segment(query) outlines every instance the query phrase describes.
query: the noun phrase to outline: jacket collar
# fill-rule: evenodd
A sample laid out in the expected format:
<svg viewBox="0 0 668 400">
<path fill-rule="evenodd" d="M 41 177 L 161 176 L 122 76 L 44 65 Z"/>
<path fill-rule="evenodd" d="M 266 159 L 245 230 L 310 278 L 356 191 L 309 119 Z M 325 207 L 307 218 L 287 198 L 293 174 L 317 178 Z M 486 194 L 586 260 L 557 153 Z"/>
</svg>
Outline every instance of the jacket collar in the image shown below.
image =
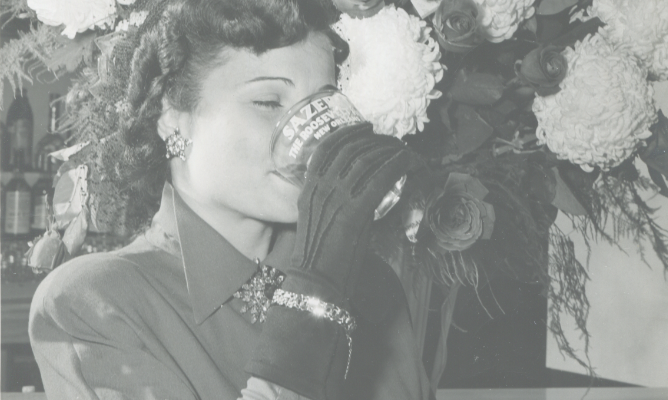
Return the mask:
<svg viewBox="0 0 668 400">
<path fill-rule="evenodd" d="M 232 297 L 235 292 L 258 270 L 257 264 L 244 256 L 187 205 L 170 184 L 166 183 L 163 190 L 160 209 L 153 219 L 151 230 L 162 230 L 166 236 L 177 240 L 167 250 L 180 255 L 187 283 L 187 289 L 194 314 L 195 322 L 199 325 L 210 316 Z M 262 263 L 282 270 L 287 265 L 294 243 L 294 231 L 285 229 L 280 232 L 270 253 Z"/>
</svg>

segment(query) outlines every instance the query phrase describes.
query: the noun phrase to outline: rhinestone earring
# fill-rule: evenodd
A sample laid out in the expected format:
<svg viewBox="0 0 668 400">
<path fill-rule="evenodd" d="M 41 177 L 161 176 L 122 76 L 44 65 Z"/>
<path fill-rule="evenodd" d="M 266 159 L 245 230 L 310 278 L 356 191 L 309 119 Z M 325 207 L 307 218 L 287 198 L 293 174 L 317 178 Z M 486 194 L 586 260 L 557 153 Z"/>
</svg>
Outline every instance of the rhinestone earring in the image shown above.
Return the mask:
<svg viewBox="0 0 668 400">
<path fill-rule="evenodd" d="M 172 134 L 166 140 L 166 146 L 167 152 L 166 156 L 169 160 L 174 157 L 177 157 L 184 161 L 186 160 L 185 155 L 185 151 L 186 147 L 192 144 L 192 141 L 182 136 L 178 128 L 176 128 Z"/>
</svg>

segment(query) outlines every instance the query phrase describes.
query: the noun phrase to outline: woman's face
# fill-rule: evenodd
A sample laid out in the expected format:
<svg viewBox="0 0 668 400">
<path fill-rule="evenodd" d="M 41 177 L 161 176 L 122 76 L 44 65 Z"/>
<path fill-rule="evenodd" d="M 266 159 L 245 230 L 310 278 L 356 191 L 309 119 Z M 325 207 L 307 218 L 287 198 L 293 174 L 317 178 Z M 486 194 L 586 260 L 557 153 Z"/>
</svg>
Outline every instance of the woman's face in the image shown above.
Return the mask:
<svg viewBox="0 0 668 400">
<path fill-rule="evenodd" d="M 244 50 L 224 49 L 223 64 L 211 70 L 202 82 L 200 101 L 195 110 L 189 113 L 179 113 L 178 122 L 182 135 L 192 140 L 192 145 L 187 148 L 185 163 L 177 158 L 172 161 L 172 181 L 184 196 L 206 209 L 232 213 L 239 217 L 269 222 L 294 223 L 297 218 L 297 200 L 300 189 L 281 178 L 275 171 L 269 155 L 270 141 L 274 127 L 283 113 L 295 103 L 328 84 L 335 84 L 335 66 L 331 42 L 323 33 L 311 33 L 305 41 L 288 47 L 271 50 L 259 56 Z"/>
</svg>

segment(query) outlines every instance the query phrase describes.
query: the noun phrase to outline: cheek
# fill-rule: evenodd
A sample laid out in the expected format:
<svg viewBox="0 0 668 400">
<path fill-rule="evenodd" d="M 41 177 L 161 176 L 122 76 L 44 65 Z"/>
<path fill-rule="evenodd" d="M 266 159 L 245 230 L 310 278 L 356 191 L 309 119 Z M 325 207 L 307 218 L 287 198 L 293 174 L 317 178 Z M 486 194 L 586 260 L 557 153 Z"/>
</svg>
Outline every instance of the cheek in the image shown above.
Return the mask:
<svg viewBox="0 0 668 400">
<path fill-rule="evenodd" d="M 264 123 L 258 123 L 256 118 L 255 122 L 245 122 L 241 123 L 236 120 L 231 123 L 219 124 L 206 130 L 200 129 L 198 137 L 193 138 L 194 143 L 192 152 L 191 179 L 198 182 L 200 189 L 221 200 L 220 197 L 230 198 L 240 196 L 259 196 L 266 185 L 264 181 L 271 165 L 269 155 L 270 132 Z"/>
</svg>

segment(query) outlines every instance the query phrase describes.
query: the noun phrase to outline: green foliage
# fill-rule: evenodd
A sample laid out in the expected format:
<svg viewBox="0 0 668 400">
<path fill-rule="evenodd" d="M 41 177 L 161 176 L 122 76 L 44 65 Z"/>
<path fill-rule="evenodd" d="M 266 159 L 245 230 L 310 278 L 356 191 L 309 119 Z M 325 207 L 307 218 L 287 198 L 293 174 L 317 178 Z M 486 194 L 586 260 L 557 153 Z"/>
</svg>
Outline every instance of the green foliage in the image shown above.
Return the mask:
<svg viewBox="0 0 668 400">
<path fill-rule="evenodd" d="M 44 25 L 40 25 L 36 28 L 32 29 L 27 33 L 21 33 L 19 38 L 11 40 L 0 49 L 2 56 L 0 59 L 0 91 L 2 91 L 4 86 L 5 81 L 8 81 L 13 89 L 21 88 L 24 80 L 32 84 L 34 78 L 35 72 L 43 71 L 51 53 L 61 45 L 58 39 L 58 35 L 53 28 Z M 1 98 L 0 100 L 0 109 L 3 106 Z"/>
</svg>

